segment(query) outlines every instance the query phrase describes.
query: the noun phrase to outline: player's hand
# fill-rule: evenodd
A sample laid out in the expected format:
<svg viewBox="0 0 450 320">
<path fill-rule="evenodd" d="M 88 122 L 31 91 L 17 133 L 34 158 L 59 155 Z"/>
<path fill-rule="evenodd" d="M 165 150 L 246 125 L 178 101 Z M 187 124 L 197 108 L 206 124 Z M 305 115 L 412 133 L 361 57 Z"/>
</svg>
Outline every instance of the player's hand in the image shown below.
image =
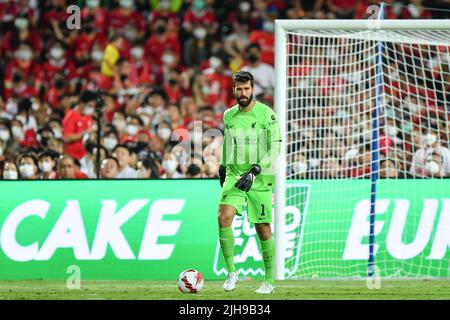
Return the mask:
<svg viewBox="0 0 450 320">
<path fill-rule="evenodd" d="M 226 166 L 221 166 L 223 165 L 219 166 L 219 173 L 220 181 L 220 185 L 222 188 L 225 180 L 226 174 Z"/>
<path fill-rule="evenodd" d="M 251 189 L 253 182 L 257 175 L 261 172 L 261 168 L 259 165 L 255 164 L 253 166 L 252 164 L 250 171 L 249 171 L 242 175 L 240 179 L 235 183 L 235 188 L 236 186 L 239 190 L 247 192 Z"/>
</svg>

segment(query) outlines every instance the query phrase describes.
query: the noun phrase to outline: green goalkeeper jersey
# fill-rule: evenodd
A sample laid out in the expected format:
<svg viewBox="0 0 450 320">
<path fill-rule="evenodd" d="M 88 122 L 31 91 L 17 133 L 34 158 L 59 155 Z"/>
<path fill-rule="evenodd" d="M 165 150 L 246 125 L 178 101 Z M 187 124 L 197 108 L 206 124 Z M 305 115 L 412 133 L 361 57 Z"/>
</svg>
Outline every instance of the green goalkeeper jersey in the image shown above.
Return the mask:
<svg viewBox="0 0 450 320">
<path fill-rule="evenodd" d="M 222 150 L 221 165 L 226 166 L 226 171 L 227 179 L 232 178 L 237 180 L 240 175 L 250 170 L 252 164 L 257 164 L 261 166 L 262 170 L 255 180 L 252 187 L 253 190 L 266 190 L 274 187 L 274 164 L 279 154 L 281 142 L 281 137 L 278 117 L 271 108 L 257 100 L 252 109 L 247 112 L 241 111 L 237 105 L 225 111 L 223 116 L 224 126 L 224 137 Z"/>
</svg>

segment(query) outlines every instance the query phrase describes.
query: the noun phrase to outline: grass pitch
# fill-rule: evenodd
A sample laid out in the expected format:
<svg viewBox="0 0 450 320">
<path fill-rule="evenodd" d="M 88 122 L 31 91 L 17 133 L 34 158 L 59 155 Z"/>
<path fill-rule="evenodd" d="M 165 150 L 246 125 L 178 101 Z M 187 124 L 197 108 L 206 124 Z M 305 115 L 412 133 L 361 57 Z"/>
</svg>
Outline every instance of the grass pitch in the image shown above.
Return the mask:
<svg viewBox="0 0 450 320">
<path fill-rule="evenodd" d="M 226 293 L 222 288 L 222 281 L 206 281 L 203 290 L 196 294 L 184 294 L 179 292 L 175 281 L 82 281 L 79 289 L 68 289 L 65 281 L 52 281 L 34 280 L 32 281 L 0 281 L 0 300 L 11 299 L 15 300 L 24 299 L 52 300 L 67 299 L 98 300 L 110 299 L 119 300 L 132 300 L 136 299 L 155 300 L 260 300 L 268 299 L 275 300 L 371 300 L 401 300 L 405 299 L 418 300 L 434 300 L 441 299 L 450 300 L 450 280 L 382 280 L 380 289 L 368 289 L 365 280 L 341 280 L 337 281 L 319 280 L 292 280 L 276 282 L 276 293 L 269 295 L 258 295 L 253 292 L 259 287 L 259 282 L 253 280 L 241 281 L 235 291 Z"/>
</svg>

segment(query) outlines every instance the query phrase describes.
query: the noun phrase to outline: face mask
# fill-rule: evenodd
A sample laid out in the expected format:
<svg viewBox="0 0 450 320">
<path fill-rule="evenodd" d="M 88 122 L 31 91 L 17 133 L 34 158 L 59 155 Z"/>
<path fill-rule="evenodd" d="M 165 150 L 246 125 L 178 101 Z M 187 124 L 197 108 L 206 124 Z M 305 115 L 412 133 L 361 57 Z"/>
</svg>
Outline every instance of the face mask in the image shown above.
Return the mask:
<svg viewBox="0 0 450 320">
<path fill-rule="evenodd" d="M 178 164 L 177 163 L 176 161 L 172 160 L 164 160 L 162 163 L 162 167 L 166 172 L 171 173 L 175 172 L 176 169 Z"/>
<path fill-rule="evenodd" d="M 211 57 L 209 60 L 211 67 L 215 69 L 219 68 L 222 64 L 221 60 L 219 58 L 215 57 Z"/>
<path fill-rule="evenodd" d="M 60 129 L 53 129 L 54 135 L 54 137 L 58 139 L 62 137 L 62 133 Z"/>
<path fill-rule="evenodd" d="M 27 50 L 20 50 L 16 51 L 15 55 L 18 59 L 23 60 L 28 60 L 32 58 L 32 53 L 31 51 L 26 49 Z"/>
<path fill-rule="evenodd" d="M 194 0 L 194 6 L 193 6 L 195 10 L 203 10 L 205 6 L 205 2 L 202 0 Z"/>
<path fill-rule="evenodd" d="M 348 161 L 350 161 L 356 157 L 359 153 L 359 151 L 357 149 L 353 148 L 349 150 L 348 150 L 345 155 L 345 159 Z"/>
<path fill-rule="evenodd" d="M 18 27 L 16 28 L 23 30 L 21 29 L 26 29 L 28 26 L 28 20 L 25 18 L 18 18 L 16 19 L 15 19 L 14 23 L 15 27 Z"/>
<path fill-rule="evenodd" d="M 131 42 L 135 40 L 137 36 L 137 31 L 134 29 L 126 29 L 124 32 L 124 34 L 125 38 L 126 38 L 131 41 Z"/>
<path fill-rule="evenodd" d="M 201 40 L 202 39 L 204 39 L 206 37 L 207 33 L 206 29 L 202 28 L 196 28 L 193 32 L 194 37 Z"/>
<path fill-rule="evenodd" d="M 106 149 L 111 150 L 117 145 L 118 141 L 114 138 L 111 138 L 107 137 L 105 138 L 104 139 L 104 145 Z"/>
<path fill-rule="evenodd" d="M 136 59 L 141 59 L 143 55 L 143 49 L 140 47 L 135 47 L 131 49 L 131 55 Z"/>
<path fill-rule="evenodd" d="M 140 114 L 144 113 L 150 115 L 148 116 L 152 116 L 154 114 L 154 110 L 151 106 L 145 105 L 147 106 L 140 107 L 138 113 Z"/>
<path fill-rule="evenodd" d="M 164 34 L 166 31 L 166 27 L 163 25 L 161 25 L 157 27 L 156 32 L 160 35 Z"/>
<path fill-rule="evenodd" d="M 341 126 L 335 126 L 334 125 L 333 130 L 337 135 L 342 136 L 345 134 L 345 128 Z"/>
<path fill-rule="evenodd" d="M 159 6 L 160 9 L 164 10 L 169 9 L 170 5 L 170 1 L 166 1 L 162 0 L 164 1 L 160 1 Z"/>
<path fill-rule="evenodd" d="M 95 110 L 95 108 L 94 107 L 86 106 L 84 109 L 83 114 L 87 116 L 88 115 L 93 115 Z"/>
<path fill-rule="evenodd" d="M 39 163 L 39 169 L 43 172 L 47 173 L 52 171 L 53 167 L 52 163 L 47 161 L 45 162 L 43 162 Z"/>
<path fill-rule="evenodd" d="M 171 130 L 168 128 L 162 128 L 158 129 L 157 133 L 160 138 L 164 140 L 166 140 L 170 138 L 171 134 Z"/>
<path fill-rule="evenodd" d="M 426 163 L 425 168 L 424 168 L 427 173 L 427 174 L 431 175 L 435 175 L 440 172 L 440 167 L 438 163 L 434 161 L 430 161 Z"/>
<path fill-rule="evenodd" d="M 274 24 L 275 23 L 271 22 L 265 21 L 267 22 L 264 22 L 263 26 L 263 30 L 267 32 L 273 32 L 274 30 Z"/>
<path fill-rule="evenodd" d="M 125 8 L 129 8 L 133 7 L 133 1 L 131 0 L 120 0 L 119 2 L 121 7 Z"/>
<path fill-rule="evenodd" d="M 137 134 L 138 128 L 136 125 L 128 125 L 127 124 L 126 129 L 127 134 L 133 136 Z"/>
<path fill-rule="evenodd" d="M 309 164 L 310 168 L 316 168 L 320 166 L 320 159 L 313 159 L 315 158 L 309 160 Z"/>
<path fill-rule="evenodd" d="M 258 56 L 252 53 L 248 54 L 247 58 L 249 61 L 249 62 L 253 63 L 257 62 L 258 58 Z"/>
<path fill-rule="evenodd" d="M 98 62 L 102 61 L 103 57 L 103 52 L 99 50 L 94 50 L 96 51 L 92 51 L 91 55 L 91 59 L 96 62 Z"/>
<path fill-rule="evenodd" d="M 64 50 L 62 48 L 58 48 L 58 47 L 56 48 L 52 48 L 50 52 L 51 57 L 54 59 L 58 60 L 62 58 L 64 54 Z"/>
<path fill-rule="evenodd" d="M 12 115 L 16 114 L 18 109 L 17 104 L 14 100 L 10 99 L 8 99 L 8 100 L 5 107 L 7 112 Z M 14 83 L 14 78 L 13 81 Z"/>
<path fill-rule="evenodd" d="M 99 7 L 100 1 L 101 0 L 88 0 L 86 1 L 87 7 L 91 8 L 95 8 Z"/>
<path fill-rule="evenodd" d="M 408 106 L 410 111 L 413 113 L 417 113 L 419 110 L 419 105 L 411 103 Z"/>
<path fill-rule="evenodd" d="M 18 175 L 17 171 L 11 170 L 7 170 L 9 171 L 4 171 L 3 174 L 3 179 L 8 180 L 16 180 L 18 179 Z"/>
<path fill-rule="evenodd" d="M 9 130 L 2 129 L 1 131 L 0 129 L 0 140 L 5 141 L 9 140 L 10 136 L 10 134 Z"/>
<path fill-rule="evenodd" d="M 24 135 L 22 128 L 21 128 L 17 126 L 13 126 L 11 130 L 12 130 L 13 137 L 18 140 L 21 141 L 23 139 Z"/>
<path fill-rule="evenodd" d="M 430 146 L 435 143 L 437 139 L 435 135 L 433 134 L 426 134 L 424 137 L 424 141 L 426 145 Z"/>
<path fill-rule="evenodd" d="M 386 131 L 386 135 L 390 137 L 395 137 L 397 135 L 398 131 L 397 127 L 389 125 L 385 127 Z"/>
<path fill-rule="evenodd" d="M 246 2 L 241 2 L 239 5 L 239 9 L 243 12 L 247 12 L 249 11 L 251 6 L 250 3 Z"/>
<path fill-rule="evenodd" d="M 169 54 L 165 54 L 162 56 L 162 60 L 165 65 L 170 65 L 174 63 L 175 59 L 173 55 Z"/>
<path fill-rule="evenodd" d="M 123 130 L 124 130 L 126 126 L 126 122 L 122 120 L 115 120 L 114 119 L 113 124 L 117 129 L 122 131 Z"/>
<path fill-rule="evenodd" d="M 294 172 L 300 174 L 306 173 L 308 166 L 308 164 L 307 163 L 303 161 L 299 161 L 299 162 L 294 163 L 292 167 Z"/>
<path fill-rule="evenodd" d="M 34 174 L 34 169 L 32 165 L 30 164 L 24 164 L 19 167 L 20 172 L 21 176 L 25 178 L 31 178 Z"/>
</svg>

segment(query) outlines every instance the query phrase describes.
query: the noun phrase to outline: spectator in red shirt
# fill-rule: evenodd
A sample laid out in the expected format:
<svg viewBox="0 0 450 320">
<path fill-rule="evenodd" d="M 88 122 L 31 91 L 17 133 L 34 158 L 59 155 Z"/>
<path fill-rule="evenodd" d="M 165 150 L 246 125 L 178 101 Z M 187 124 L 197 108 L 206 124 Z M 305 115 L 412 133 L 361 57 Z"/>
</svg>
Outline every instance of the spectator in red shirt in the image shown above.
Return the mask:
<svg viewBox="0 0 450 320">
<path fill-rule="evenodd" d="M 149 63 L 144 58 L 144 50 L 143 46 L 137 43 L 131 48 L 130 55 L 131 53 L 131 59 L 129 69 L 129 77 L 130 83 L 133 87 L 137 87 L 146 84 L 150 84 L 154 83 L 153 75 L 151 72 L 151 67 Z"/>
<path fill-rule="evenodd" d="M 22 43 L 15 52 L 14 59 L 11 59 L 8 64 L 5 71 L 5 87 L 9 89 L 12 87 L 12 78 L 15 73 L 20 73 L 23 77 L 26 83 L 32 86 L 34 83 L 34 88 L 38 89 L 40 87 L 41 81 L 40 75 L 41 71 L 41 67 L 34 59 L 34 54 L 32 49 L 28 43 Z"/>
<path fill-rule="evenodd" d="M 69 155 L 66 154 L 61 156 L 58 162 L 58 179 L 88 179 L 88 176 L 84 173 L 77 169 L 76 162 L 74 158 Z"/>
<path fill-rule="evenodd" d="M 148 16 L 148 21 L 152 30 L 155 30 L 156 26 L 156 21 L 161 18 L 167 21 L 167 27 L 169 32 L 177 33 L 179 32 L 180 20 L 178 14 L 179 10 L 181 9 L 182 3 L 181 1 L 161 0 L 158 3 L 151 1 L 152 9 Z"/>
<path fill-rule="evenodd" d="M 216 35 L 218 25 L 216 17 L 214 13 L 211 9 L 207 7 L 205 0 L 193 0 L 191 3 L 191 7 L 184 13 L 182 26 L 184 31 L 189 35 L 191 34 L 197 25 L 208 26 L 208 33 L 212 36 Z"/>
<path fill-rule="evenodd" d="M 164 50 L 171 49 L 176 55 L 180 56 L 180 46 L 177 34 L 169 33 L 168 34 L 166 22 L 162 19 L 158 19 L 156 33 L 149 37 L 145 45 L 145 57 L 149 59 L 153 63 L 158 65 L 162 63 L 162 57 Z"/>
<path fill-rule="evenodd" d="M 106 37 L 101 33 L 96 31 L 94 23 L 93 17 L 89 17 L 88 19 L 82 21 L 82 31 L 80 35 L 76 37 L 72 50 L 77 67 L 86 63 L 90 60 L 90 54 L 95 44 L 98 47 L 103 49 L 106 45 L 107 41 Z"/>
<path fill-rule="evenodd" d="M 108 20 L 110 30 L 117 31 L 123 31 L 126 26 L 129 25 L 133 25 L 137 33 L 136 34 L 136 39 L 142 39 L 144 35 L 145 31 L 145 21 L 141 13 L 134 9 L 134 0 L 119 0 L 119 8 L 114 9 L 109 15 Z M 133 39 L 129 39 L 129 40 L 133 41 Z"/>
<path fill-rule="evenodd" d="M 212 56 L 209 60 L 210 67 L 203 71 L 203 75 L 207 84 L 209 88 L 208 92 L 202 92 L 202 97 L 203 103 L 200 105 L 208 105 L 214 107 L 219 107 L 223 108 L 231 104 L 233 99 L 232 93 L 232 89 L 233 85 L 232 83 L 231 74 L 227 67 L 226 61 L 219 56 Z"/>
<path fill-rule="evenodd" d="M 49 52 L 49 59 L 43 64 L 42 69 L 42 74 L 43 80 L 46 86 L 49 86 L 56 75 L 58 73 L 62 75 L 70 81 L 76 78 L 76 70 L 75 66 L 73 62 L 66 58 L 66 51 L 63 44 L 60 42 L 56 42 L 51 48 Z M 74 82 L 72 81 L 69 85 L 74 86 Z"/>
<path fill-rule="evenodd" d="M 63 140 L 65 143 L 65 148 L 64 152 L 77 159 L 83 158 L 86 154 L 86 150 L 83 144 L 83 138 L 85 134 L 89 134 L 92 129 L 92 116 L 95 111 L 95 104 L 96 94 L 91 91 L 83 91 L 78 102 L 74 108 L 68 111 L 64 117 L 62 124 L 63 130 Z"/>
<path fill-rule="evenodd" d="M 28 84 L 23 75 L 20 71 L 18 71 L 12 74 L 11 88 L 5 88 L 4 93 L 5 100 L 8 100 L 10 98 L 29 98 L 37 96 L 37 92 L 35 88 L 29 85 Z"/>
<path fill-rule="evenodd" d="M 103 36 L 106 36 L 108 29 L 108 15 L 107 17 L 108 11 L 104 8 L 100 7 L 100 0 L 86 0 L 86 7 L 83 8 L 81 12 L 81 18 L 84 20 L 93 19 L 94 23 L 94 28 L 97 32 Z"/>
<path fill-rule="evenodd" d="M 30 44 L 34 51 L 38 53 L 42 50 L 42 40 L 40 35 L 37 31 L 31 30 L 29 24 L 29 20 L 24 16 L 19 16 L 14 21 L 14 30 L 6 33 L 2 41 L 2 43 L 4 54 L 7 58 L 12 58 L 14 53 L 19 47 L 20 43 L 26 43 Z"/>
</svg>

